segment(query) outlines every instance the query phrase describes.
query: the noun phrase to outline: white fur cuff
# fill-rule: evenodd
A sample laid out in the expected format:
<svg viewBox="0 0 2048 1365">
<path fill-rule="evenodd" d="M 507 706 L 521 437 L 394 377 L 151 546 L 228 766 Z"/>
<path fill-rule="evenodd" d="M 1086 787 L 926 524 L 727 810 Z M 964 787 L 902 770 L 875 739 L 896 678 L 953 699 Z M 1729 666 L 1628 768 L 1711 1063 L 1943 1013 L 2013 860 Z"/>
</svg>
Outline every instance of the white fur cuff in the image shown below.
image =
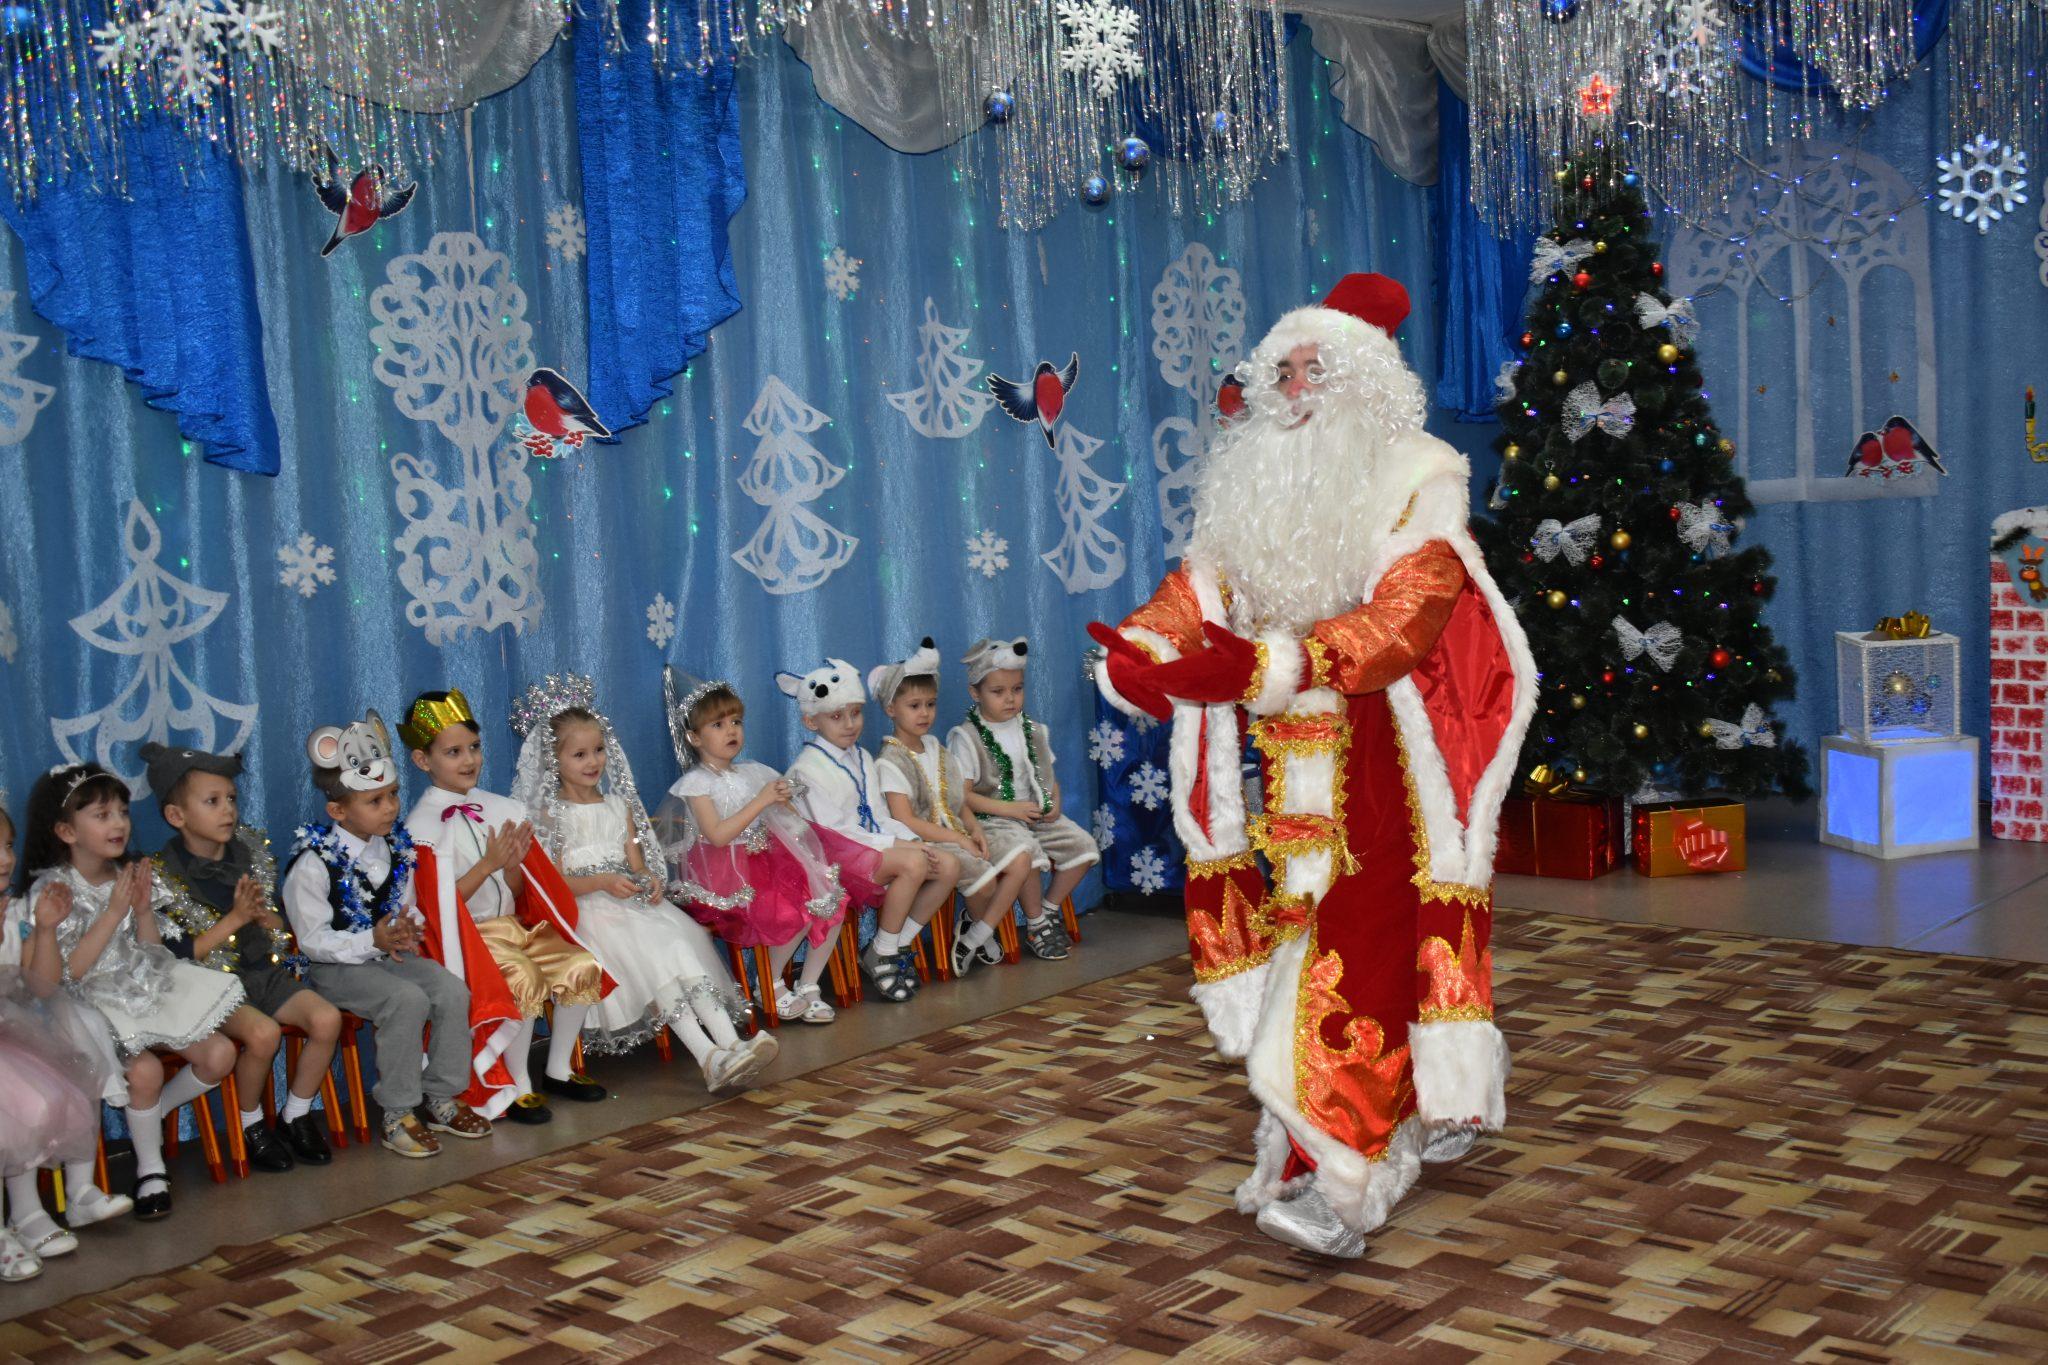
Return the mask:
<svg viewBox="0 0 2048 1365">
<path fill-rule="evenodd" d="M 1200 1008 L 1221 1056 L 1232 1060 L 1244 1057 L 1250 1048 L 1261 1013 L 1270 964 L 1262 964 L 1216 981 L 1196 984 L 1191 988 L 1190 996 Z"/>
<path fill-rule="evenodd" d="M 1265 654 L 1263 675 L 1256 680 L 1259 684 L 1258 692 L 1245 703 L 1248 710 L 1257 715 L 1271 715 L 1286 711 L 1304 685 L 1304 649 L 1298 638 L 1284 631 L 1272 631 L 1260 635 L 1257 641 Z"/>
<path fill-rule="evenodd" d="M 1494 1024 L 1480 1019 L 1413 1024 L 1408 1032 L 1419 1116 L 1426 1121 L 1468 1122 L 1476 1117 L 1485 1130 L 1499 1130 L 1505 1123 L 1504 1087 L 1509 1068 L 1509 1051 L 1504 1037 Z"/>
<path fill-rule="evenodd" d="M 1099 692 L 1111 706 L 1132 719 L 1157 720 L 1124 698 L 1111 682 L 1108 658 L 1104 658 L 1095 668 L 1095 678 Z M 1164 637 L 1152 631 L 1139 627 L 1124 627 L 1117 632 L 1126 639 L 1150 652 L 1158 662 L 1167 662 L 1179 657 L 1179 651 Z"/>
<path fill-rule="evenodd" d="M 1105 658 L 1099 662 L 1095 670 L 1095 680 L 1100 694 L 1115 709 L 1133 720 L 1146 719 L 1156 719 L 1126 700 L 1115 687 L 1111 680 L 1109 659 Z"/>
</svg>

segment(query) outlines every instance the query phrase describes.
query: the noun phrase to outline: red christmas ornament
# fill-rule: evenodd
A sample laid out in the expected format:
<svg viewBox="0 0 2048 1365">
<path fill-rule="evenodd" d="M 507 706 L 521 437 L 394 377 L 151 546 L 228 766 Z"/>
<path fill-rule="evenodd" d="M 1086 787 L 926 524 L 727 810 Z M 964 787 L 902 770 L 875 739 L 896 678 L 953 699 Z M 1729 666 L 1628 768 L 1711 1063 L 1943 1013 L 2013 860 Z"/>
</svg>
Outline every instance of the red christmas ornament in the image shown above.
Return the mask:
<svg viewBox="0 0 2048 1365">
<path fill-rule="evenodd" d="M 1595 184 L 1595 179 L 1591 174 L 1583 175 L 1580 181 L 1581 188 L 1584 190 L 1591 190 Z"/>
<path fill-rule="evenodd" d="M 1589 288 L 1592 282 L 1592 278 L 1588 272 L 1580 271 L 1573 276 L 1573 285 L 1579 290 L 1583 291 Z"/>
<path fill-rule="evenodd" d="M 1525 332 L 1520 336 L 1520 345 L 1524 350 L 1528 350 L 1533 346 L 1535 338 L 1532 332 Z"/>
<path fill-rule="evenodd" d="M 1661 277 L 1664 272 L 1664 268 L 1662 262 L 1653 262 L 1650 267 L 1651 274 L 1656 277 Z"/>
<path fill-rule="evenodd" d="M 1671 520 L 1676 521 L 1681 517 L 1681 510 L 1675 505 L 1668 509 L 1667 515 Z"/>
<path fill-rule="evenodd" d="M 1521 555 L 1521 562 L 1526 564 L 1534 561 L 1534 557 L 1533 553 L 1526 552 Z"/>
<path fill-rule="evenodd" d="M 1591 555 L 1588 561 L 1589 567 L 1594 570 L 1600 570 L 1604 565 L 1605 561 L 1602 555 L 1596 553 Z"/>
<path fill-rule="evenodd" d="M 1612 685 L 1616 679 L 1616 674 L 1611 670 L 1604 670 L 1601 676 L 1604 684 Z"/>
<path fill-rule="evenodd" d="M 1763 595 L 1766 591 L 1766 584 L 1761 580 L 1755 580 L 1750 586 L 1752 593 L 1758 595 Z"/>
<path fill-rule="evenodd" d="M 1726 669 L 1733 660 L 1733 655 L 1726 648 L 1715 648 L 1710 655 L 1710 661 L 1714 668 L 1718 670 Z"/>
</svg>

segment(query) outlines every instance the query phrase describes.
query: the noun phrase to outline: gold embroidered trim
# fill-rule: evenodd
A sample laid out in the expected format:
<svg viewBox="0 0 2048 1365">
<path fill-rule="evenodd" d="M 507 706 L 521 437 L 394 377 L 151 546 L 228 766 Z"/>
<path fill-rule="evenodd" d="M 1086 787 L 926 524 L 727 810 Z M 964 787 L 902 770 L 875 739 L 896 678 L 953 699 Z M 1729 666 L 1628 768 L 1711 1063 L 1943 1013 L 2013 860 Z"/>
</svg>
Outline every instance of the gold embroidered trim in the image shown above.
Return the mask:
<svg viewBox="0 0 2048 1365">
<path fill-rule="evenodd" d="M 1332 666 L 1329 656 L 1328 647 L 1322 640 L 1311 634 L 1303 639 L 1302 644 L 1309 661 L 1309 676 L 1304 691 L 1329 687 Z"/>
<path fill-rule="evenodd" d="M 1459 1022 L 1492 1022 L 1493 1012 L 1476 1004 L 1447 1009 L 1420 1011 L 1416 1023 Z"/>
<path fill-rule="evenodd" d="M 1416 871 L 1411 879 L 1424 903 L 1446 903 L 1485 907 L 1491 904 L 1491 888 L 1452 882 L 1441 882 L 1433 879 L 1430 843 L 1425 817 L 1411 768 L 1410 756 L 1400 726 L 1393 727 L 1416 851 L 1414 857 Z"/>
<path fill-rule="evenodd" d="M 1354 872 L 1358 869 L 1344 836 L 1345 761 L 1352 735 L 1350 721 L 1338 713 L 1290 712 L 1251 724 L 1253 741 L 1268 765 L 1267 808 L 1274 815 L 1261 815 L 1250 822 L 1249 835 L 1255 848 L 1266 856 L 1273 868 L 1272 885 L 1277 889 L 1285 885 L 1288 858 L 1324 850 L 1331 854 L 1333 880 L 1338 871 Z M 1287 767 L 1291 756 L 1329 754 L 1332 764 L 1330 817 L 1288 812 Z M 1271 828 L 1272 822 L 1305 819 L 1328 823 L 1320 836 L 1277 837 Z M 1322 734 L 1301 734 L 1305 726 L 1320 729 Z"/>
<path fill-rule="evenodd" d="M 1156 664 L 1160 662 L 1160 657 L 1155 647 L 1150 643 L 1142 639 L 1125 636 L 1126 642 L 1146 656 L 1152 663 Z"/>
<path fill-rule="evenodd" d="M 1256 659 L 1254 669 L 1247 688 L 1239 700 L 1238 705 L 1249 706 L 1263 693 L 1266 677 L 1271 663 L 1269 646 L 1266 640 L 1260 638 L 1253 641 Z"/>
<path fill-rule="evenodd" d="M 1256 867 L 1256 858 L 1252 851 L 1248 849 L 1237 854 L 1218 859 L 1202 860 L 1190 856 L 1184 861 L 1189 878 L 1222 875 L 1234 870 L 1252 869 Z"/>
</svg>

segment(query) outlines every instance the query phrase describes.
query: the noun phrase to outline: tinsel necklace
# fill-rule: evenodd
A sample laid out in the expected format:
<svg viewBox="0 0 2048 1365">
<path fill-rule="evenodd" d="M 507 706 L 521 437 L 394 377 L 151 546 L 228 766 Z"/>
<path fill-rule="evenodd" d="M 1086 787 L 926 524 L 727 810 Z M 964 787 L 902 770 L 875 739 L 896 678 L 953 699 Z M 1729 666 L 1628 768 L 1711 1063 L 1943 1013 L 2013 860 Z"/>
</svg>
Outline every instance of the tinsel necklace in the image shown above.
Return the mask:
<svg viewBox="0 0 2048 1365">
<path fill-rule="evenodd" d="M 999 796 L 1006 801 L 1016 801 L 1015 780 L 1012 760 L 979 714 L 978 707 L 970 707 L 966 718 L 977 732 L 984 749 L 996 765 L 999 775 Z M 1037 769 L 1037 752 L 1034 739 L 1034 726 L 1028 716 L 1022 716 L 1022 729 L 1027 760 L 1035 776 Z M 1050 792 L 1042 789 L 1038 803 L 1041 814 L 1050 814 L 1052 804 Z"/>
</svg>

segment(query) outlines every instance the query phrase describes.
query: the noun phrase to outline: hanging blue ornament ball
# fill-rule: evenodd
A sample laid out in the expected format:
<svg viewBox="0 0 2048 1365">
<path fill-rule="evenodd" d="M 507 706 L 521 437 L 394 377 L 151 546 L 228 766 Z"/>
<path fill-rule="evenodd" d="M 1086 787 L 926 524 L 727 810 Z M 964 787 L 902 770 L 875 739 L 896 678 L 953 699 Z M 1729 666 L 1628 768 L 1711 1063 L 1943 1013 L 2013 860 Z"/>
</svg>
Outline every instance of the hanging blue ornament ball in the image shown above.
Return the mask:
<svg viewBox="0 0 2048 1365">
<path fill-rule="evenodd" d="M 1668 459 L 1660 460 L 1659 467 L 1661 472 L 1669 473 L 1673 470 L 1674 466 L 1672 461 Z"/>
<path fill-rule="evenodd" d="M 1208 115 L 1207 122 L 1210 135 L 1219 138 L 1227 136 L 1230 130 L 1230 114 L 1224 110 L 1216 110 Z"/>
<path fill-rule="evenodd" d="M 1639 177 L 1637 173 L 1633 171 L 1625 171 L 1622 177 L 1622 182 L 1626 187 L 1633 188 L 1639 184 Z"/>
<path fill-rule="evenodd" d="M 1092 206 L 1099 206 L 1107 202 L 1112 192 L 1109 181 L 1101 174 L 1090 174 L 1081 183 L 1080 192 L 1085 202 Z"/>
<path fill-rule="evenodd" d="M 1004 123 L 1009 120 L 1014 110 L 1014 101 L 1012 96 L 1004 90 L 998 89 L 990 92 L 985 101 L 985 111 L 989 120 L 996 123 Z"/>
<path fill-rule="evenodd" d="M 1563 23 L 1574 17 L 1578 8 L 1578 0 L 1541 0 L 1542 10 L 1545 18 L 1555 23 Z"/>
<path fill-rule="evenodd" d="M 1147 166 L 1150 156 L 1150 147 L 1142 138 L 1135 136 L 1127 136 L 1121 143 L 1118 152 L 1118 162 L 1125 170 L 1133 172 L 1141 171 Z"/>
<path fill-rule="evenodd" d="M 1704 447 L 1709 443 L 1709 439 L 1706 433 L 1702 432 L 1695 435 L 1695 446 Z"/>
<path fill-rule="evenodd" d="M 1572 333 L 1573 329 L 1569 322 L 1560 322 L 1556 325 L 1555 334 L 1560 338 L 1568 338 Z"/>
</svg>

